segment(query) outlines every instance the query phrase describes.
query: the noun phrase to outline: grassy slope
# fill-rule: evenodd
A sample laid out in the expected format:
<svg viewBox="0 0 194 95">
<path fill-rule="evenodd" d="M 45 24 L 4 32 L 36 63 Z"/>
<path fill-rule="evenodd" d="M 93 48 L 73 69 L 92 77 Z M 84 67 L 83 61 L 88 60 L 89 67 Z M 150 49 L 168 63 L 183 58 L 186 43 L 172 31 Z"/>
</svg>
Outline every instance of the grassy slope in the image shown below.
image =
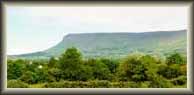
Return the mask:
<svg viewBox="0 0 194 95">
<path fill-rule="evenodd" d="M 185 54 L 186 52 L 186 30 L 181 30 L 183 31 L 177 31 L 159 32 L 155 32 L 135 33 L 92 33 L 74 34 L 70 34 L 64 37 L 64 38 L 60 43 L 53 47 L 48 49 L 48 50 L 36 53 L 21 55 L 18 57 L 33 58 L 47 58 L 51 56 L 57 56 L 64 52 L 64 50 L 70 47 L 75 47 L 79 49 L 85 57 L 97 57 L 101 56 L 102 57 L 106 56 L 116 58 L 122 57 L 127 55 L 130 53 L 135 52 L 139 52 L 151 54 L 158 55 L 160 56 L 170 52 L 177 51 Z"/>
<path fill-rule="evenodd" d="M 58 45 L 51 48 L 45 51 L 45 52 L 50 54 L 53 55 L 58 55 L 62 52 L 69 47 L 77 47 L 86 57 L 93 56 L 91 57 L 100 56 L 114 56 L 112 57 L 124 56 L 135 51 L 137 51 L 145 53 L 150 53 L 152 54 L 157 53 L 161 54 L 171 52 L 176 50 L 180 52 L 186 50 L 186 32 L 181 31 L 177 31 L 175 32 L 170 32 L 142 33 L 113 33 L 111 34 L 107 33 L 87 34 L 71 34 L 66 36 Z"/>
</svg>

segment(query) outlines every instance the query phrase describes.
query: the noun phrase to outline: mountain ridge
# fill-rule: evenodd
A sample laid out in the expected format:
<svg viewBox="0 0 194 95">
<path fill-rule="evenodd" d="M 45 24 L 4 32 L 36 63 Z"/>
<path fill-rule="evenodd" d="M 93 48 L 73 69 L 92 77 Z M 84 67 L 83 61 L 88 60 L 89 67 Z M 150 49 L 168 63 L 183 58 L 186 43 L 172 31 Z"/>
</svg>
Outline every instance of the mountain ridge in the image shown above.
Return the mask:
<svg viewBox="0 0 194 95">
<path fill-rule="evenodd" d="M 153 32 L 133 33 L 124 32 L 110 33 L 72 33 L 65 36 L 63 38 L 58 44 L 43 51 L 33 53 L 17 55 L 15 57 L 27 58 L 34 57 L 41 58 L 39 57 L 44 57 L 59 56 L 62 52 L 63 54 L 64 50 L 70 47 L 75 47 L 79 49 L 85 57 L 91 57 L 106 56 L 113 55 L 113 57 L 124 56 L 135 51 L 139 51 L 145 53 L 154 53 L 152 52 L 167 53 L 167 51 L 173 52 L 171 51 L 177 50 L 182 52 L 186 52 L 186 30 L 179 30 L 177 31 L 161 31 Z M 173 45 L 176 45 L 178 47 L 173 47 Z M 171 49 L 168 48 L 173 48 Z"/>
</svg>

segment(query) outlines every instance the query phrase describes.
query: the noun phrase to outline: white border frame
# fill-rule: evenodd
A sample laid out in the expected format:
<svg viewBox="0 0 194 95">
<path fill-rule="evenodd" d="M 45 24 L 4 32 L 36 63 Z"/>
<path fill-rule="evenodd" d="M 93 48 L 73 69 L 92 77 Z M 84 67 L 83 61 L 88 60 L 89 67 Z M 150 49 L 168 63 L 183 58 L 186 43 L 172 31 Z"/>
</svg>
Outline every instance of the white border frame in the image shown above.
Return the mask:
<svg viewBox="0 0 194 95">
<path fill-rule="evenodd" d="M 184 94 L 192 94 L 193 92 L 193 88 L 192 83 L 193 83 L 192 79 L 193 77 L 192 72 L 193 74 L 192 67 L 193 66 L 192 59 L 192 49 L 193 49 L 191 45 L 192 43 L 192 24 L 193 24 L 190 19 L 189 22 L 189 26 L 187 30 L 187 62 L 188 60 L 187 68 L 187 88 L 6 88 L 7 84 L 5 83 L 7 83 L 6 79 L 7 79 L 7 72 L 6 60 L 7 62 L 6 53 L 6 41 L 3 48 L 4 48 L 5 53 L 3 55 L 3 62 L 2 66 L 4 69 L 5 70 L 1 73 L 4 73 L 3 82 L 4 87 L 3 89 L 3 93 L 15 94 L 16 93 L 26 94 L 31 93 L 35 94 L 42 93 L 58 93 L 69 94 L 73 92 L 75 94 L 85 93 L 86 94 L 93 93 L 95 92 L 97 94 L 110 93 L 117 94 L 124 93 L 142 94 L 146 93 L 155 94 L 159 92 L 159 93 L 164 94 L 171 94 L 175 93 Z M 128 5 L 133 6 L 141 5 L 152 6 L 155 4 L 154 6 L 165 5 L 175 6 L 178 5 L 185 5 L 189 6 L 188 12 L 189 11 L 190 11 L 189 14 L 190 17 L 188 18 L 192 19 L 192 14 L 193 3 L 189 2 L 183 4 L 177 3 L 170 3 L 166 4 L 165 2 L 161 3 L 156 2 L 156 3 L 148 4 L 146 2 L 143 4 L 139 2 L 137 3 L 132 3 Z M 12 4 L 20 5 L 20 3 L 17 3 L 4 2 L 3 4 L 2 4 L 5 9 L 7 5 Z M 29 6 L 34 4 L 34 2 L 33 2 L 30 4 L 21 3 L 22 4 Z M 4 35 L 3 39 L 6 39 L 6 31 L 4 28 Z M 108 5 L 112 5 L 112 3 L 101 3 L 101 5 L 107 4 Z M 39 3 L 42 5 L 50 5 L 50 4 L 45 4 Z M 64 4 L 56 4 L 58 6 Z M 3 18 L 5 18 L 6 17 L 4 13 Z M 120 3 L 123 5 L 127 5 L 129 4 L 124 4 Z M 67 6 L 71 5 L 67 3 Z M 77 4 L 79 5 L 83 5 L 84 4 Z M 77 3 L 72 3 L 76 5 Z M 114 4 L 117 5 L 118 3 Z M 97 5 L 96 2 L 95 5 Z M 55 2 L 54 4 L 55 6 Z M 38 3 L 37 5 L 39 5 Z"/>
</svg>

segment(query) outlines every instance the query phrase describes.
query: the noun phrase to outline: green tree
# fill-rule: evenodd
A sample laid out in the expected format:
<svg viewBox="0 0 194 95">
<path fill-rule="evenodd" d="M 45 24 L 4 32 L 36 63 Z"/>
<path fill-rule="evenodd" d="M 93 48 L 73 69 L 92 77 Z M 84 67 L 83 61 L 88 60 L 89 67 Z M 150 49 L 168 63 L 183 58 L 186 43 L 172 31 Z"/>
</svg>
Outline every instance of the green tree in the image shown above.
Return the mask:
<svg viewBox="0 0 194 95">
<path fill-rule="evenodd" d="M 63 76 L 61 76 L 65 79 L 73 80 L 77 80 L 79 79 L 79 75 L 80 67 L 82 64 L 82 58 L 81 54 L 76 48 L 72 47 L 73 48 L 68 48 L 62 56 L 59 61 L 60 63 L 60 68 L 63 72 Z"/>
<path fill-rule="evenodd" d="M 81 65 L 80 67 L 79 74 L 79 78 L 77 78 L 81 81 L 85 81 L 92 80 L 94 78 L 93 75 L 93 68 L 91 66 L 87 65 Z"/>
<path fill-rule="evenodd" d="M 176 64 L 174 64 L 169 66 L 167 65 L 162 65 L 159 67 L 158 74 L 159 74 L 168 79 L 176 78 L 177 77 L 181 75 L 182 75 L 181 72 L 180 65 Z"/>
<path fill-rule="evenodd" d="M 24 71 L 25 65 L 25 61 L 23 60 L 18 60 L 14 61 L 9 61 L 7 65 L 7 76 L 8 80 L 12 79 L 16 79 L 20 78 Z"/>
<path fill-rule="evenodd" d="M 36 73 L 30 71 L 26 71 L 20 78 L 20 80 L 24 82 L 29 84 L 33 84 L 38 83 L 38 77 Z"/>
<path fill-rule="evenodd" d="M 48 66 L 49 68 L 53 68 L 57 67 L 58 59 L 57 57 L 51 57 L 49 61 Z"/>
<path fill-rule="evenodd" d="M 25 71 L 28 71 L 35 72 L 35 68 L 37 68 L 38 64 L 34 62 L 31 60 L 32 61 L 28 61 L 26 65 Z"/>
<path fill-rule="evenodd" d="M 159 75 L 154 74 L 152 77 L 151 79 L 150 77 L 150 83 L 149 87 L 152 88 L 169 88 L 173 87 L 173 84 L 171 82 Z"/>
<path fill-rule="evenodd" d="M 49 76 L 50 81 L 60 81 L 62 78 L 62 71 L 58 68 L 52 68 L 48 70 Z"/>
<path fill-rule="evenodd" d="M 128 56 L 128 57 L 124 59 L 124 61 L 120 63 L 120 65 L 118 69 L 118 74 L 116 75 L 118 75 L 120 79 L 118 80 L 126 81 L 130 80 L 133 81 L 142 81 L 146 80 L 146 77 L 145 72 L 147 69 L 144 65 L 140 59 L 140 57 L 138 56 Z"/>
<path fill-rule="evenodd" d="M 37 83 L 41 83 L 53 81 L 53 80 L 49 75 L 48 69 L 50 68 L 44 67 L 41 66 L 43 65 L 39 65 L 36 69 L 36 71 L 34 72 L 36 76 L 36 79 Z M 41 68 L 40 69 L 40 67 L 41 67 Z"/>
<path fill-rule="evenodd" d="M 150 77 L 151 77 L 156 74 L 158 73 L 156 73 L 158 69 L 156 68 L 158 67 L 157 64 L 158 64 L 160 60 L 155 60 L 157 59 L 149 55 L 140 55 L 142 56 L 136 55 L 131 55 L 129 56 L 123 60 L 121 62 L 118 68 L 118 71 L 117 75 L 119 78 L 119 80 L 126 81 L 133 81 L 138 82 L 149 81 Z"/>
<path fill-rule="evenodd" d="M 106 64 L 109 69 L 111 73 L 116 73 L 116 69 L 118 66 L 118 62 L 116 60 L 110 59 L 112 60 L 103 58 L 101 60 L 103 64 L 104 62 L 105 66 Z"/>
<path fill-rule="evenodd" d="M 185 64 L 186 62 L 184 61 L 186 61 L 184 57 L 180 54 L 176 52 L 172 54 L 167 57 L 166 62 L 168 65 L 175 64 Z"/>
<path fill-rule="evenodd" d="M 158 67 L 158 65 L 162 65 L 161 64 L 161 60 L 156 60 L 158 59 L 154 57 L 149 55 L 144 55 L 146 56 L 142 56 L 140 59 L 142 63 L 144 68 L 145 68 L 146 72 L 145 70 L 143 74 L 145 77 L 146 75 L 145 80 L 150 81 L 148 80 L 152 79 L 153 76 L 157 75 Z M 159 62 L 160 64 L 158 64 Z"/>
<path fill-rule="evenodd" d="M 99 60 L 95 59 L 88 59 L 87 64 L 92 67 L 92 70 L 94 79 L 103 80 L 108 80 L 112 79 L 112 76 L 110 71 L 108 67 L 103 63 Z"/>
</svg>

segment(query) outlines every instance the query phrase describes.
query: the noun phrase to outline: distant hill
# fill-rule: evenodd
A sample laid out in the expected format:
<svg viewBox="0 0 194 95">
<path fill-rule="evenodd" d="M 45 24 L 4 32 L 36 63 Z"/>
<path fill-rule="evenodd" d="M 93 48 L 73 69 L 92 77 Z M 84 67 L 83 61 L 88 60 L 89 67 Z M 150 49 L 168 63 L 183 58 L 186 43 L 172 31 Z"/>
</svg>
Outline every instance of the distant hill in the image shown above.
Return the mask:
<svg viewBox="0 0 194 95">
<path fill-rule="evenodd" d="M 44 51 L 26 54 L 18 55 L 13 55 L 10 57 L 23 58 L 48 58 L 52 56 L 58 56 L 64 52 L 67 48 L 71 47 L 75 47 L 79 49 L 82 53 L 85 58 L 92 57 L 110 57 L 117 58 L 122 57 L 134 52 L 140 52 L 148 54 L 158 55 L 162 56 L 175 51 L 181 53 L 186 54 L 186 50 L 187 36 L 186 30 L 181 30 L 177 31 L 161 31 L 153 32 L 133 33 L 90 33 L 70 34 L 64 36 L 63 40 L 56 45 Z"/>
</svg>

